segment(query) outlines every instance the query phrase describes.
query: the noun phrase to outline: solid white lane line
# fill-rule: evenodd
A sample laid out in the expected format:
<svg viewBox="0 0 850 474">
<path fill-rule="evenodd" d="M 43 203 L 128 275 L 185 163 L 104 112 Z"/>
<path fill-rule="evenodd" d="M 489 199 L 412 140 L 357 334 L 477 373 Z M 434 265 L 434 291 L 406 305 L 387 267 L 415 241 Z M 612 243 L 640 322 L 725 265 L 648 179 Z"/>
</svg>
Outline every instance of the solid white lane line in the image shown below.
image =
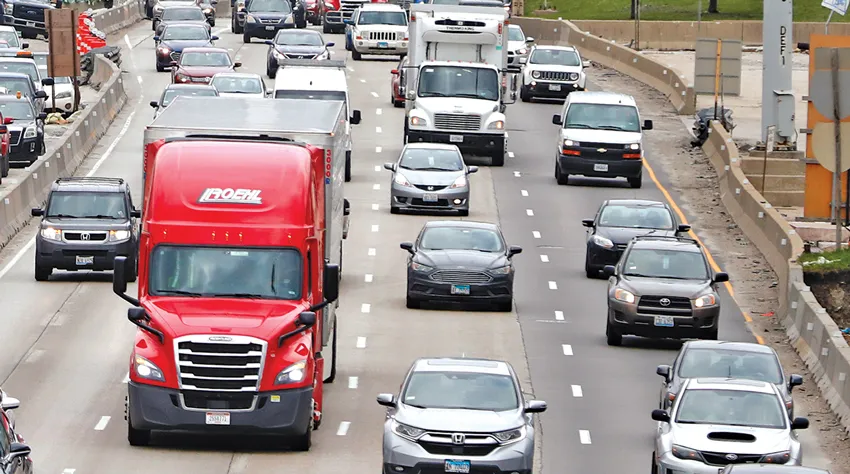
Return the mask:
<svg viewBox="0 0 850 474">
<path fill-rule="evenodd" d="M 379 210 L 379 204 L 372 204 L 372 210 L 376 211 Z"/>
<path fill-rule="evenodd" d="M 373 281 L 373 275 L 371 274 L 365 274 L 364 279 L 365 282 L 369 283 Z"/>
<path fill-rule="evenodd" d="M 379 232 L 379 225 L 372 225 L 371 227 L 371 231 L 374 232 Z"/>
<path fill-rule="evenodd" d="M 124 38 L 125 42 L 130 50 L 134 49 L 133 48 L 133 46 L 127 33 L 126 35 L 125 33 Z"/>
<path fill-rule="evenodd" d="M 590 432 L 587 430 L 579 430 L 580 441 L 582 445 L 583 444 L 587 445 L 591 444 L 591 439 Z"/>
<path fill-rule="evenodd" d="M 365 348 L 366 346 L 366 337 L 357 337 L 356 346 L 358 348 Z"/>
<path fill-rule="evenodd" d="M 546 263 L 550 262 L 549 261 L 549 257 L 546 255 L 541 254 L 540 257 L 541 262 Z"/>
<path fill-rule="evenodd" d="M 382 109 L 378 108 L 377 110 L 376 108 L 376 115 L 382 115 Z"/>
<path fill-rule="evenodd" d="M 573 350 L 570 344 L 562 344 L 562 350 L 565 356 L 572 356 L 573 354 Z"/>
<path fill-rule="evenodd" d="M 374 184 L 373 186 L 373 190 L 380 190 L 380 184 Z"/>
<path fill-rule="evenodd" d="M 519 171 L 514 171 L 513 174 L 514 172 L 514 177 L 521 177 L 521 172 Z"/>
<path fill-rule="evenodd" d="M 361 312 L 364 313 L 369 313 L 371 308 L 371 305 L 366 303 L 363 303 L 361 306 Z"/>
<path fill-rule="evenodd" d="M 337 431 L 337 435 L 340 436 L 345 436 L 347 433 L 351 424 L 350 422 L 344 421 L 345 422 L 341 422 L 339 427 Z"/>
<path fill-rule="evenodd" d="M 358 388 L 358 377 L 354 376 L 350 376 L 349 379 L 348 386 L 350 389 L 354 389 Z"/>
<path fill-rule="evenodd" d="M 528 216 L 534 216 L 534 213 L 532 209 L 526 209 L 526 212 Z"/>
<path fill-rule="evenodd" d="M 549 281 L 548 284 L 549 289 L 552 290 L 557 290 L 557 283 L 554 281 Z"/>
<path fill-rule="evenodd" d="M 571 388 L 573 397 L 579 398 L 583 397 L 583 394 L 582 389 L 580 385 L 571 385 Z"/>
<path fill-rule="evenodd" d="M 376 98 L 380 96 L 375 92 L 371 92 L 372 96 Z"/>
<path fill-rule="evenodd" d="M 368 255 L 371 256 L 375 256 L 376 254 L 376 249 L 374 248 L 369 248 L 368 251 Z"/>
<path fill-rule="evenodd" d="M 515 154 L 514 156 L 514 153 L 509 151 L 508 153 L 508 157 L 510 158 L 514 158 Z"/>
<path fill-rule="evenodd" d="M 561 321 L 559 320 L 564 320 L 564 315 L 563 311 L 556 311 L 554 312 L 555 316 L 555 319 Z"/>
<path fill-rule="evenodd" d="M 532 231 L 533 237 L 536 239 L 540 239 L 541 237 L 541 233 L 538 231 Z"/>
<path fill-rule="evenodd" d="M 94 429 L 98 431 L 102 431 L 105 429 L 109 422 L 111 418 L 110 416 L 102 416 L 98 422 L 95 426 Z"/>
<path fill-rule="evenodd" d="M 375 152 L 377 153 L 381 153 L 382 151 L 382 147 L 378 146 L 376 146 Z"/>
<path fill-rule="evenodd" d="M 130 382 L 129 371 L 124 377 L 122 381 L 122 383 L 126 384 Z"/>
<path fill-rule="evenodd" d="M 527 190 L 521 190 L 521 195 L 524 197 L 528 197 L 529 195 Z"/>
<path fill-rule="evenodd" d="M 376 165 L 374 168 L 374 169 L 376 172 L 380 172 L 382 168 L 381 167 L 381 166 Z"/>
</svg>

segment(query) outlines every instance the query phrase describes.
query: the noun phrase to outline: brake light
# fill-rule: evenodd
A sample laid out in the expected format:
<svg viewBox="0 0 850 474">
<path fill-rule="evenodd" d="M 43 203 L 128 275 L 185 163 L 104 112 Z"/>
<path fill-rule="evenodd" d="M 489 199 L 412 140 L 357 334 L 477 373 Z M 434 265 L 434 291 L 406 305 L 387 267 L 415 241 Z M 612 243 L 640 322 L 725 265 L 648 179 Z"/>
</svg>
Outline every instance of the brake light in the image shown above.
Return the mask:
<svg viewBox="0 0 850 474">
<path fill-rule="evenodd" d="M 793 401 L 787 401 L 785 404 L 785 405 L 787 409 L 791 409 L 793 406 Z"/>
<path fill-rule="evenodd" d="M 639 159 L 641 158 L 641 154 L 639 153 L 631 153 L 627 154 L 624 154 L 623 157 L 625 159 Z"/>
<path fill-rule="evenodd" d="M 357 37 L 356 35 L 356 40 L 362 40 L 362 36 L 358 35 Z"/>
</svg>

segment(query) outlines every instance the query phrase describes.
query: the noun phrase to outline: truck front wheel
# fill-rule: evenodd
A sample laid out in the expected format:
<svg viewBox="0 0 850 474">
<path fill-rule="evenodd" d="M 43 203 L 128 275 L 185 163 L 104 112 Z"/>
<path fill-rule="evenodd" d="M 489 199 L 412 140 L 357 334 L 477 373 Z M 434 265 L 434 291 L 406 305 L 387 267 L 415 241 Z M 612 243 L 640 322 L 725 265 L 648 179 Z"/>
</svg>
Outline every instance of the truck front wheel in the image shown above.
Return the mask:
<svg viewBox="0 0 850 474">
<path fill-rule="evenodd" d="M 132 425 L 132 421 L 128 410 L 127 422 L 127 426 L 128 430 L 127 435 L 129 444 L 132 446 L 147 446 L 150 444 L 151 430 L 143 430 L 135 429 Z"/>
<path fill-rule="evenodd" d="M 505 153 L 504 150 L 498 150 L 493 153 L 491 162 L 491 166 L 504 166 Z"/>
</svg>

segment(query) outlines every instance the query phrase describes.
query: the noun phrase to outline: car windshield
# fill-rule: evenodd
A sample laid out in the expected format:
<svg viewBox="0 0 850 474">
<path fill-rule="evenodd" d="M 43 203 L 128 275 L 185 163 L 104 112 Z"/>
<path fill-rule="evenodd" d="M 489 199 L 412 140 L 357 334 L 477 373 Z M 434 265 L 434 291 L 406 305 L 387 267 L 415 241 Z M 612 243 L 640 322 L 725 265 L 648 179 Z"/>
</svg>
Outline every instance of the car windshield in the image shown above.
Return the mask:
<svg viewBox="0 0 850 474">
<path fill-rule="evenodd" d="M 345 101 L 346 95 L 344 91 L 321 91 L 299 90 L 275 90 L 275 99 L 296 99 L 319 100 L 338 100 Z"/>
<path fill-rule="evenodd" d="M 181 66 L 198 67 L 224 67 L 231 66 L 232 64 L 230 57 L 226 52 L 185 52 L 181 55 L 180 62 Z"/>
<path fill-rule="evenodd" d="M 302 261 L 298 250 L 281 248 L 215 247 L 200 247 L 160 245 L 153 250 L 151 259 L 149 289 L 151 295 L 173 295 L 252 298 L 294 300 L 299 299 L 302 292 Z"/>
<path fill-rule="evenodd" d="M 20 39 L 15 31 L 0 31 L 0 40 L 4 40 L 9 46 L 13 48 L 20 49 L 21 45 Z"/>
<path fill-rule="evenodd" d="M 206 28 L 202 27 L 167 27 L 164 32 L 161 39 L 164 41 L 183 41 L 208 40 L 210 39 L 210 35 Z"/>
<path fill-rule="evenodd" d="M 35 114 L 31 103 L 27 100 L 17 100 L 4 101 L 0 102 L 0 114 L 2 117 L 11 118 L 18 120 L 29 121 L 34 120 Z"/>
<path fill-rule="evenodd" d="M 678 372 L 679 376 L 685 378 L 712 377 L 725 377 L 757 380 L 774 384 L 779 384 L 783 383 L 781 368 L 776 356 L 771 353 L 742 351 L 738 350 L 727 350 L 719 348 L 686 349 Z"/>
<path fill-rule="evenodd" d="M 404 404 L 419 408 L 458 409 L 493 411 L 505 411 L 519 409 L 519 398 L 512 378 L 506 375 L 460 372 L 442 372 L 422 371 L 411 374 L 401 397 Z"/>
<path fill-rule="evenodd" d="M 420 74 L 418 96 L 423 97 L 456 97 L 475 98 L 495 101 L 499 99 L 499 93 L 500 83 L 498 73 L 493 69 L 456 66 L 435 66 L 424 68 Z"/>
<path fill-rule="evenodd" d="M 216 90 L 212 88 L 205 88 L 203 89 L 200 88 L 196 89 L 167 89 L 160 103 L 161 107 L 167 107 L 176 97 L 183 96 L 210 97 L 213 97 L 218 95 Z"/>
<path fill-rule="evenodd" d="M 524 33 L 520 27 L 512 25 L 510 25 L 508 29 L 509 38 L 507 39 L 510 41 L 520 41 L 524 42 L 525 38 Z"/>
<path fill-rule="evenodd" d="M 438 149 L 416 148 L 408 148 L 403 153 L 398 166 L 403 169 L 413 170 L 442 171 L 459 171 L 463 170 L 464 163 L 460 154 L 456 150 Z"/>
<path fill-rule="evenodd" d="M 688 424 L 710 424 L 755 427 L 779 429 L 785 428 L 785 420 L 787 414 L 774 394 L 732 390 L 720 390 L 692 389 L 685 391 L 677 409 L 676 422 Z"/>
<path fill-rule="evenodd" d="M 0 73 L 18 73 L 27 75 L 38 83 L 40 80 L 37 66 L 33 63 L 29 62 L 0 62 Z"/>
<path fill-rule="evenodd" d="M 709 280 L 708 269 L 705 260 L 700 252 L 690 251 L 647 249 L 632 249 L 629 253 L 622 270 L 624 276 L 634 276 L 656 278 L 691 280 Z"/>
<path fill-rule="evenodd" d="M 402 26 L 407 25 L 407 15 L 401 11 L 396 12 L 376 11 L 365 11 L 360 13 L 358 21 L 358 25 L 385 25 Z"/>
<path fill-rule="evenodd" d="M 603 208 L 598 224 L 601 227 L 634 228 L 656 229 L 673 230 L 673 225 L 672 216 L 666 208 L 657 206 L 639 206 L 609 205 Z"/>
<path fill-rule="evenodd" d="M 28 95 L 32 94 L 31 84 L 28 80 L 17 78 L 6 78 L 0 77 L 0 88 L 6 89 L 11 95 L 19 91 L 23 94 Z"/>
<path fill-rule="evenodd" d="M 124 219 L 128 217 L 124 194 L 120 192 L 80 192 L 56 191 L 51 194 L 45 215 L 49 218 L 65 217 L 74 218 L 101 218 Z"/>
<path fill-rule="evenodd" d="M 459 0 L 427 0 L 423 3 L 429 3 L 437 5 L 457 5 L 459 4 Z"/>
<path fill-rule="evenodd" d="M 168 8 L 163 11 L 162 16 L 162 21 L 205 21 L 206 17 L 200 8 Z"/>
<path fill-rule="evenodd" d="M 219 76 L 213 78 L 210 84 L 220 93 L 235 93 L 258 94 L 265 93 L 260 79 L 253 77 L 242 78 L 238 77 Z"/>
<path fill-rule="evenodd" d="M 504 248 L 502 240 L 498 233 L 488 229 L 478 228 L 469 228 L 456 226 L 446 227 L 435 227 L 426 229 L 420 240 L 419 248 L 426 250 L 476 250 L 484 252 L 501 252 Z"/>
<path fill-rule="evenodd" d="M 38 67 L 46 70 L 48 66 L 48 55 L 46 54 L 34 54 L 33 59 Z M 45 77 L 47 76 L 45 73 Z"/>
<path fill-rule="evenodd" d="M 529 63 L 534 64 L 544 64 L 564 66 L 580 66 L 581 64 L 580 58 L 576 52 L 556 49 L 535 49 L 529 60 Z"/>
<path fill-rule="evenodd" d="M 252 0 L 248 5 L 247 10 L 251 12 L 283 13 L 290 13 L 292 10 L 290 2 L 287 0 Z"/>
<path fill-rule="evenodd" d="M 641 132 L 637 108 L 629 105 L 574 103 L 569 106 L 563 128 L 610 130 L 616 131 Z"/>
<path fill-rule="evenodd" d="M 55 77 L 54 80 L 54 84 L 58 85 L 59 84 L 72 84 L 71 78 L 69 77 Z"/>
<path fill-rule="evenodd" d="M 320 35 L 316 33 L 300 32 L 292 32 L 288 31 L 278 35 L 276 39 L 276 44 L 281 45 L 298 46 L 296 45 L 309 46 L 319 46 L 324 45 L 324 42 Z"/>
</svg>

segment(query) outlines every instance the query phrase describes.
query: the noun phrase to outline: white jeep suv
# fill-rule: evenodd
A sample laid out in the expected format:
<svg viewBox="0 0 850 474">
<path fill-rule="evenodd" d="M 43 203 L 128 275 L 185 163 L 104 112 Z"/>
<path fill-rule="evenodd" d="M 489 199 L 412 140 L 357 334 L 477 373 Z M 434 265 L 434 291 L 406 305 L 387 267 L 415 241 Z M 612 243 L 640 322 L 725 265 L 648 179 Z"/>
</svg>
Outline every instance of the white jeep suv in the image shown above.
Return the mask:
<svg viewBox="0 0 850 474">
<path fill-rule="evenodd" d="M 365 4 L 356 11 L 349 22 L 350 35 L 349 39 L 353 60 L 361 60 L 363 54 L 380 55 L 394 55 L 405 56 L 408 51 L 408 23 L 407 14 L 400 6 L 392 4 Z"/>
<path fill-rule="evenodd" d="M 587 78 L 584 71 L 584 67 L 590 67 L 590 62 L 582 59 L 577 49 L 570 46 L 543 46 L 535 45 L 530 50 L 522 72 L 522 84 L 520 92 L 522 102 L 528 102 L 537 97 L 556 99 L 564 99 L 571 91 L 585 91 Z"/>
</svg>

